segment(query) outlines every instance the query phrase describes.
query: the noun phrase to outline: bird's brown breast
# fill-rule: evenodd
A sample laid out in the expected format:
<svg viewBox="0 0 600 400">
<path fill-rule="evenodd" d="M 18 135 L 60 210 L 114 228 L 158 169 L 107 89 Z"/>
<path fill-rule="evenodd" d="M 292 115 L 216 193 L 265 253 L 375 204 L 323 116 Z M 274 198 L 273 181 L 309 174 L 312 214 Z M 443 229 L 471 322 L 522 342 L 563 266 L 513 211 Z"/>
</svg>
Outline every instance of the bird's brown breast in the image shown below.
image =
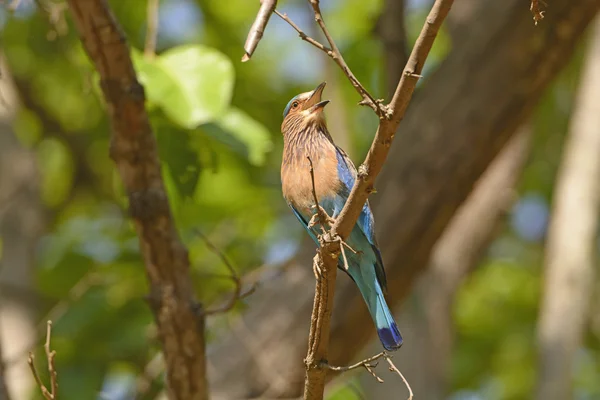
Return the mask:
<svg viewBox="0 0 600 400">
<path fill-rule="evenodd" d="M 340 182 L 337 172 L 337 157 L 335 149 L 332 144 L 328 143 L 317 150 L 313 150 L 308 147 L 292 149 L 284 149 L 284 151 L 292 151 L 298 153 L 284 155 L 284 160 L 281 167 L 282 189 L 285 199 L 289 202 L 300 212 L 304 214 L 312 214 L 310 207 L 314 205 L 313 189 L 310 171 L 310 164 L 308 158 L 309 156 L 313 164 L 314 172 L 314 185 L 317 196 L 320 203 L 323 198 L 335 196 L 339 190 Z"/>
</svg>

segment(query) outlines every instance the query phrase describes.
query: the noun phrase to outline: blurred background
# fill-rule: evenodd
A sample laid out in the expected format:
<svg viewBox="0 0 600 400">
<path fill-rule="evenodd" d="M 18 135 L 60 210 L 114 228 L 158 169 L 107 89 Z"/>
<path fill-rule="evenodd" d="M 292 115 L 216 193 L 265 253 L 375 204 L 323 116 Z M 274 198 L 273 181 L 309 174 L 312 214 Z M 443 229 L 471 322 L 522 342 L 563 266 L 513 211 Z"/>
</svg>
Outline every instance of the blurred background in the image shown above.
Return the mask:
<svg viewBox="0 0 600 400">
<path fill-rule="evenodd" d="M 390 284 L 389 297 L 406 341 L 394 359 L 412 386 L 416 399 L 600 399 L 600 321 L 597 270 L 600 167 L 600 101 L 600 29 L 586 26 L 600 6 L 597 1 L 549 1 L 547 17 L 534 27 L 528 0 L 482 1 L 457 1 L 432 49 L 415 95 L 371 200 Z M 326 80 L 327 120 L 334 139 L 358 165 L 368 150 L 378 122 L 371 109 L 356 106 L 360 98 L 336 65 L 297 35 L 283 20 L 273 16 L 252 60 L 242 65 L 243 45 L 259 6 L 258 0 L 159 0 L 157 56 L 144 56 L 148 16 L 154 13 L 145 0 L 109 1 L 131 44 L 136 69 L 148 95 L 148 110 L 158 142 L 170 203 L 181 235 L 190 252 L 193 279 L 198 298 L 210 309 L 226 303 L 234 288 L 220 256 L 195 231 L 200 231 L 236 266 L 246 290 L 256 284 L 254 293 L 238 302 L 230 312 L 209 317 L 207 339 L 210 389 L 215 399 L 298 398 L 301 388 L 314 281 L 311 264 L 314 248 L 281 197 L 279 177 L 282 111 L 290 98 Z M 63 1 L 5 1 L 0 14 L 0 341 L 4 379 L 13 400 L 40 398 L 26 363 L 28 351 L 35 349 L 42 376 L 46 378 L 42 349 L 47 320 L 51 319 L 61 399 L 151 399 L 164 397 L 164 375 L 153 318 L 145 300 L 147 285 L 135 231 L 127 216 L 127 199 L 108 152 L 110 130 L 95 70 L 86 58 Z M 325 20 L 352 71 L 376 98 L 389 99 L 432 3 L 427 0 L 321 0 Z M 337 365 L 355 362 L 381 350 L 357 290 L 339 273 L 330 362 Z M 377 371 L 386 383 L 380 384 L 360 369 L 334 378 L 327 389 L 327 399 L 405 399 L 408 395 L 401 381 L 381 365 Z M 307 1 L 287 0 L 277 6 L 310 35 L 321 40 Z"/>
</svg>

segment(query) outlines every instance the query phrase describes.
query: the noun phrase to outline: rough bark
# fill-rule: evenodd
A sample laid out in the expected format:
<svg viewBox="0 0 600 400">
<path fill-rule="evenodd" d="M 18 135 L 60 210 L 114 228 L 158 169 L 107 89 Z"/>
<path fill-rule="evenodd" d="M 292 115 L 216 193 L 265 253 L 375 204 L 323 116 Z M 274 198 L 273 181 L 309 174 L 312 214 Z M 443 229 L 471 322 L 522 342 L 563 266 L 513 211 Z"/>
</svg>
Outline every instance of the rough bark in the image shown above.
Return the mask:
<svg viewBox="0 0 600 400">
<path fill-rule="evenodd" d="M 448 57 L 427 81 L 413 102 L 400 128 L 400 133 L 392 147 L 390 161 L 379 178 L 378 194 L 372 196 L 380 243 L 388 273 L 390 304 L 397 304 L 407 295 L 415 279 L 425 268 L 433 246 L 484 170 L 530 114 L 544 90 L 569 59 L 576 43 L 600 6 L 600 0 L 571 1 L 554 0 L 544 19 L 537 27 L 533 25 L 527 6 L 520 0 L 507 0 L 500 2 L 482 2 L 468 33 L 455 43 Z M 308 255 L 304 255 L 305 264 L 289 271 L 278 280 L 267 283 L 249 301 L 251 306 L 242 319 L 233 323 L 232 335 L 213 348 L 211 360 L 219 376 L 213 376 L 216 398 L 235 398 L 263 394 L 272 397 L 297 395 L 301 390 L 302 358 L 306 348 L 305 334 L 312 304 L 312 273 Z M 338 279 L 329 361 L 333 364 L 348 364 L 375 333 L 368 313 L 357 291 L 345 276 Z M 249 346 L 242 350 L 240 343 Z"/>
<path fill-rule="evenodd" d="M 589 316 L 589 305 L 593 289 L 596 261 L 598 220 L 600 209 L 600 137 L 599 133 L 600 119 L 600 104 L 597 97 L 600 90 L 600 19 L 596 19 L 573 115 L 555 190 L 553 208 L 545 254 L 545 282 L 538 329 L 539 358 L 538 365 L 537 399 L 552 400 L 566 400 L 574 397 L 572 384 L 574 359 L 581 342 L 584 328 Z"/>
<path fill-rule="evenodd" d="M 1 57 L 0 68 L 2 75 L 0 82 L 0 94 L 3 99 L 0 103 L 0 238 L 2 245 L 0 264 L 0 338 L 3 349 L 3 357 L 0 362 L 7 361 L 4 372 L 9 392 L 13 398 L 25 398 L 33 386 L 33 381 L 24 355 L 36 336 L 36 299 L 34 287 L 34 257 L 36 244 L 45 226 L 45 214 L 40 200 L 38 167 L 35 152 L 24 148 L 19 142 L 12 129 L 12 118 L 18 106 L 17 97 L 10 72 Z"/>
<path fill-rule="evenodd" d="M 98 72 L 112 127 L 110 154 L 115 163 L 123 181 L 129 200 L 129 209 L 138 233 L 141 251 L 150 285 L 150 304 L 153 310 L 163 350 L 167 374 L 168 391 L 170 399 L 208 399 L 205 358 L 205 324 L 202 306 L 196 301 L 190 279 L 188 254 L 179 237 L 174 224 L 162 178 L 156 143 L 145 109 L 145 99 L 143 87 L 137 80 L 130 56 L 126 39 L 110 10 L 106 0 L 69 0 L 68 3 L 84 48 Z"/>
</svg>

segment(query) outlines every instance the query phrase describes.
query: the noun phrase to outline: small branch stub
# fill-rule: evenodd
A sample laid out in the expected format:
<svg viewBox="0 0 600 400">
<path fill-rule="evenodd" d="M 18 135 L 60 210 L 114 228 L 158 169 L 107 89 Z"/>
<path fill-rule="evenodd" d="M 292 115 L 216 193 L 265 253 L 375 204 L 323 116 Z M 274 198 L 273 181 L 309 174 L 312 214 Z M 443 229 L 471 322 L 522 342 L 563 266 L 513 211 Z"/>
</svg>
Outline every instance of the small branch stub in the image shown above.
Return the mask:
<svg viewBox="0 0 600 400">
<path fill-rule="evenodd" d="M 541 21 L 544 17 L 544 15 L 545 11 L 541 10 L 540 4 L 545 7 L 548 5 L 543 1 L 545 0 L 531 0 L 530 10 L 533 16 L 534 23 L 537 27 L 539 21 Z"/>
</svg>

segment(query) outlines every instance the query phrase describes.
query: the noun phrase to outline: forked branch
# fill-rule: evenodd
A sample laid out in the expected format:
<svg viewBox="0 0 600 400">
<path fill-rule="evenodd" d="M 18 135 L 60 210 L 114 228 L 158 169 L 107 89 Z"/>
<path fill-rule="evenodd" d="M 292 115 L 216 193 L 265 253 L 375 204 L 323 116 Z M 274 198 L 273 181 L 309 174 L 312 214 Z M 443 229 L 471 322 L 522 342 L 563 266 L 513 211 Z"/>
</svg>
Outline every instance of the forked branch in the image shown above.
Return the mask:
<svg viewBox="0 0 600 400">
<path fill-rule="evenodd" d="M 30 353 L 28 360 L 29 365 L 34 378 L 43 396 L 47 400 L 56 400 L 58 391 L 57 373 L 55 369 L 54 359 L 57 352 L 50 350 L 50 343 L 52 322 L 48 320 L 47 325 L 46 341 L 44 346 L 48 370 L 50 378 L 50 389 L 48 389 L 42 381 L 38 373 L 34 363 L 34 357 L 33 353 Z"/>
</svg>

